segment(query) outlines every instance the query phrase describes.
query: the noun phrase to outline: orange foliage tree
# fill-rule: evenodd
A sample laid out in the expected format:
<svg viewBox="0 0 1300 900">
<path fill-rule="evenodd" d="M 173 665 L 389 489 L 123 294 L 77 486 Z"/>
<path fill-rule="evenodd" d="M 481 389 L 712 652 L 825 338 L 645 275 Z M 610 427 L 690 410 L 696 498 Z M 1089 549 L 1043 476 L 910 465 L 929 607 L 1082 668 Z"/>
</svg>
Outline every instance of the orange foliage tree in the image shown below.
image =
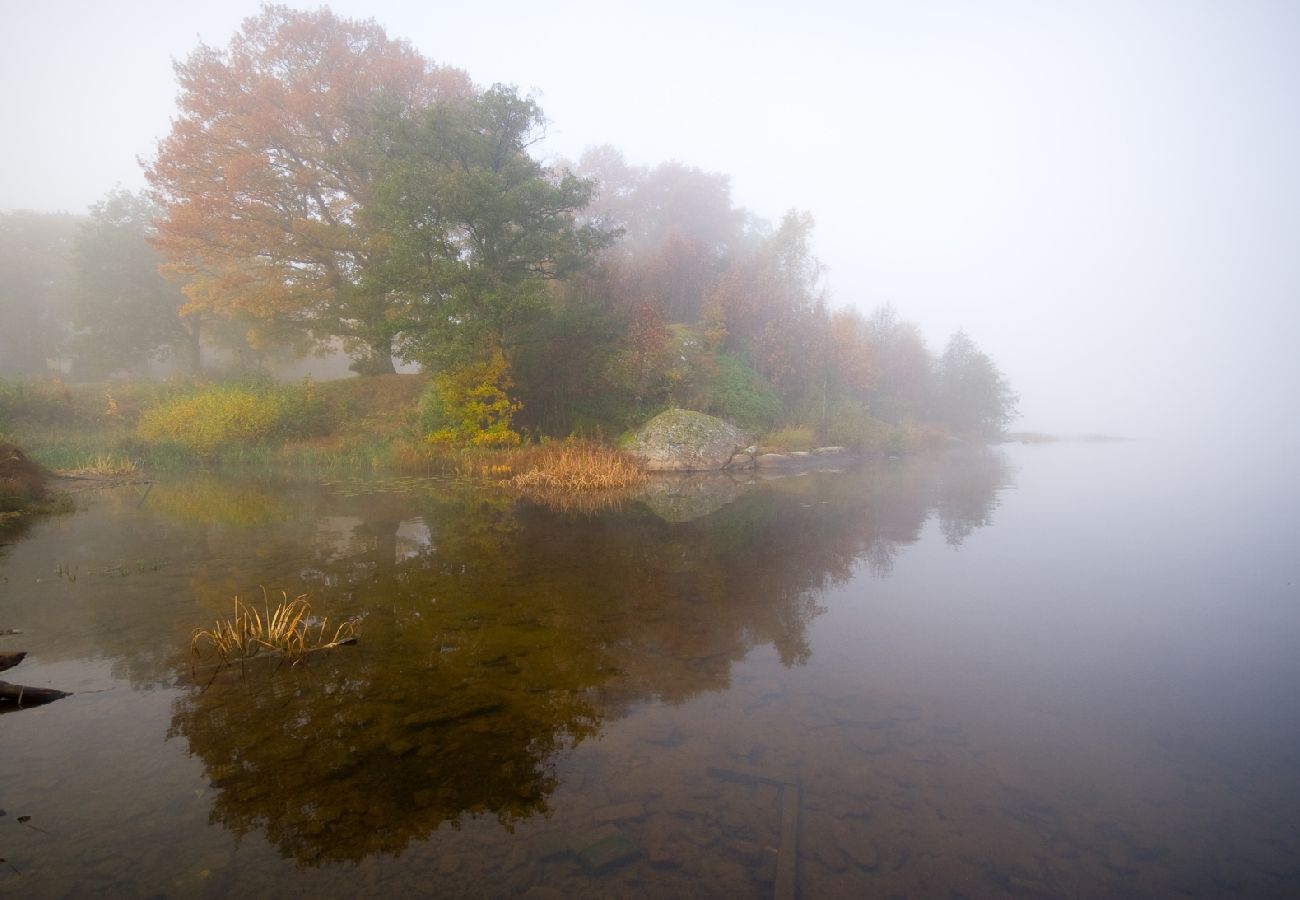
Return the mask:
<svg viewBox="0 0 1300 900">
<path fill-rule="evenodd" d="M 448 98 L 474 96 L 473 85 L 460 69 L 433 66 L 407 43 L 389 38 L 375 22 L 341 19 L 326 9 L 308 13 L 270 5 L 246 22 L 225 50 L 203 45 L 177 66 L 180 114 L 145 173 L 164 211 L 155 243 L 168 260 L 167 271 L 186 280 L 187 312 L 241 313 L 294 327 L 316 339 L 341 338 L 360 372 L 391 372 L 393 343 L 405 326 L 401 295 L 369 275 L 386 252 L 386 238 L 361 215 L 375 186 L 372 174 L 385 155 L 390 136 L 384 124 Z"/>
</svg>

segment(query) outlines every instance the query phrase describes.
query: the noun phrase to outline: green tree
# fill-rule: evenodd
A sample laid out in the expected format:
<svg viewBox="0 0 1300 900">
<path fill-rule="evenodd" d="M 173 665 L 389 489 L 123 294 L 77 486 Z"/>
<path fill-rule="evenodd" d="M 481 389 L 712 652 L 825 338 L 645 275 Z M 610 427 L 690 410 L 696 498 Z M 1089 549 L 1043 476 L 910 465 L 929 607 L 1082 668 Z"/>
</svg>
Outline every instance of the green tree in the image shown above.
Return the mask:
<svg viewBox="0 0 1300 900">
<path fill-rule="evenodd" d="M 376 203 L 365 212 L 368 226 L 385 235 L 384 264 L 370 271 L 363 283 L 371 292 L 403 297 L 408 317 L 403 355 L 434 368 L 479 360 L 498 347 L 508 356 L 551 303 L 551 282 L 580 270 L 611 237 L 593 224 L 580 224 L 575 216 L 590 200 L 593 184 L 565 170 L 549 170 L 527 153 L 544 118 L 535 101 L 497 85 L 478 96 L 439 103 L 408 119 L 394 123 L 397 136 L 380 179 Z"/>
</svg>

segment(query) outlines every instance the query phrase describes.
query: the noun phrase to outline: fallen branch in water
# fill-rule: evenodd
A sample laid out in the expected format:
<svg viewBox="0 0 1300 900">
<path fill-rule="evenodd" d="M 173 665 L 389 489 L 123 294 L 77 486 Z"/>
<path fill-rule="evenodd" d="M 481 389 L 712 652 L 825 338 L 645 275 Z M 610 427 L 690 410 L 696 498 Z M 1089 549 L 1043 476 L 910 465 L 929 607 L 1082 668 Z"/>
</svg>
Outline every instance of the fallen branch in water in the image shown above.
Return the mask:
<svg viewBox="0 0 1300 900">
<path fill-rule="evenodd" d="M 42 705 L 69 696 L 70 693 L 48 688 L 38 688 L 12 684 L 5 682 L 0 682 L 0 705 L 11 702 L 20 708 Z"/>
</svg>

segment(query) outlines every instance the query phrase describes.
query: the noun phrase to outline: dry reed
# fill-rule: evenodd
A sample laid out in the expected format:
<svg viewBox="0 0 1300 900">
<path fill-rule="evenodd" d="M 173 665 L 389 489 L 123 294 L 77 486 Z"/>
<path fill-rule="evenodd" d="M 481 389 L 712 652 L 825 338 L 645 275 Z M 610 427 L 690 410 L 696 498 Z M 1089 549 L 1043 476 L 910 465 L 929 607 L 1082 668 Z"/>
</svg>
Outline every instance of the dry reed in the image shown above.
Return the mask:
<svg viewBox="0 0 1300 900">
<path fill-rule="evenodd" d="M 551 494 L 617 491 L 640 487 L 648 480 L 645 471 L 635 458 L 621 451 L 590 441 L 570 438 L 561 442 L 553 442 L 507 451 L 464 451 L 451 463 L 458 475 L 469 479 L 494 482 L 526 492 L 545 492 Z"/>
<path fill-rule="evenodd" d="M 191 642 L 191 652 L 196 657 L 201 654 L 201 645 L 205 640 L 217 654 L 223 664 L 232 660 L 245 660 L 264 652 L 277 653 L 297 664 L 308 652 L 336 647 L 355 640 L 357 632 L 356 623 L 350 620 L 338 624 L 331 639 L 326 640 L 328 619 L 321 619 L 318 625 L 311 621 L 310 606 L 306 594 L 290 599 L 286 595 L 272 610 L 264 592 L 264 609 L 260 612 L 235 596 L 233 619 L 218 620 L 213 629 L 194 629 Z"/>
<path fill-rule="evenodd" d="M 561 443 L 546 444 L 519 452 L 519 458 L 513 466 L 515 473 L 507 482 L 520 489 L 578 492 L 626 489 L 639 486 L 647 480 L 647 475 L 635 459 L 620 451 L 587 441 L 566 441 Z"/>
</svg>

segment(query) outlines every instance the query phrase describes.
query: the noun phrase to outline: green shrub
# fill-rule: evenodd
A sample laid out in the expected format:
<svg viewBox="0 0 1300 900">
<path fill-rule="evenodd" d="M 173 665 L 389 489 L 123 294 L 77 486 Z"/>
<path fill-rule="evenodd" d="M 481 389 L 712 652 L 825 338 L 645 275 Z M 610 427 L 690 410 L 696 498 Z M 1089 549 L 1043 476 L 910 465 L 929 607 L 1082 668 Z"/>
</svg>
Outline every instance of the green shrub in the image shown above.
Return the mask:
<svg viewBox="0 0 1300 900">
<path fill-rule="evenodd" d="M 739 424 L 754 427 L 767 427 L 779 417 L 783 407 L 782 402 L 767 382 L 742 359 L 731 354 L 719 354 L 712 358 L 711 371 L 706 374 L 701 383 L 702 397 L 701 410 Z"/>
</svg>

